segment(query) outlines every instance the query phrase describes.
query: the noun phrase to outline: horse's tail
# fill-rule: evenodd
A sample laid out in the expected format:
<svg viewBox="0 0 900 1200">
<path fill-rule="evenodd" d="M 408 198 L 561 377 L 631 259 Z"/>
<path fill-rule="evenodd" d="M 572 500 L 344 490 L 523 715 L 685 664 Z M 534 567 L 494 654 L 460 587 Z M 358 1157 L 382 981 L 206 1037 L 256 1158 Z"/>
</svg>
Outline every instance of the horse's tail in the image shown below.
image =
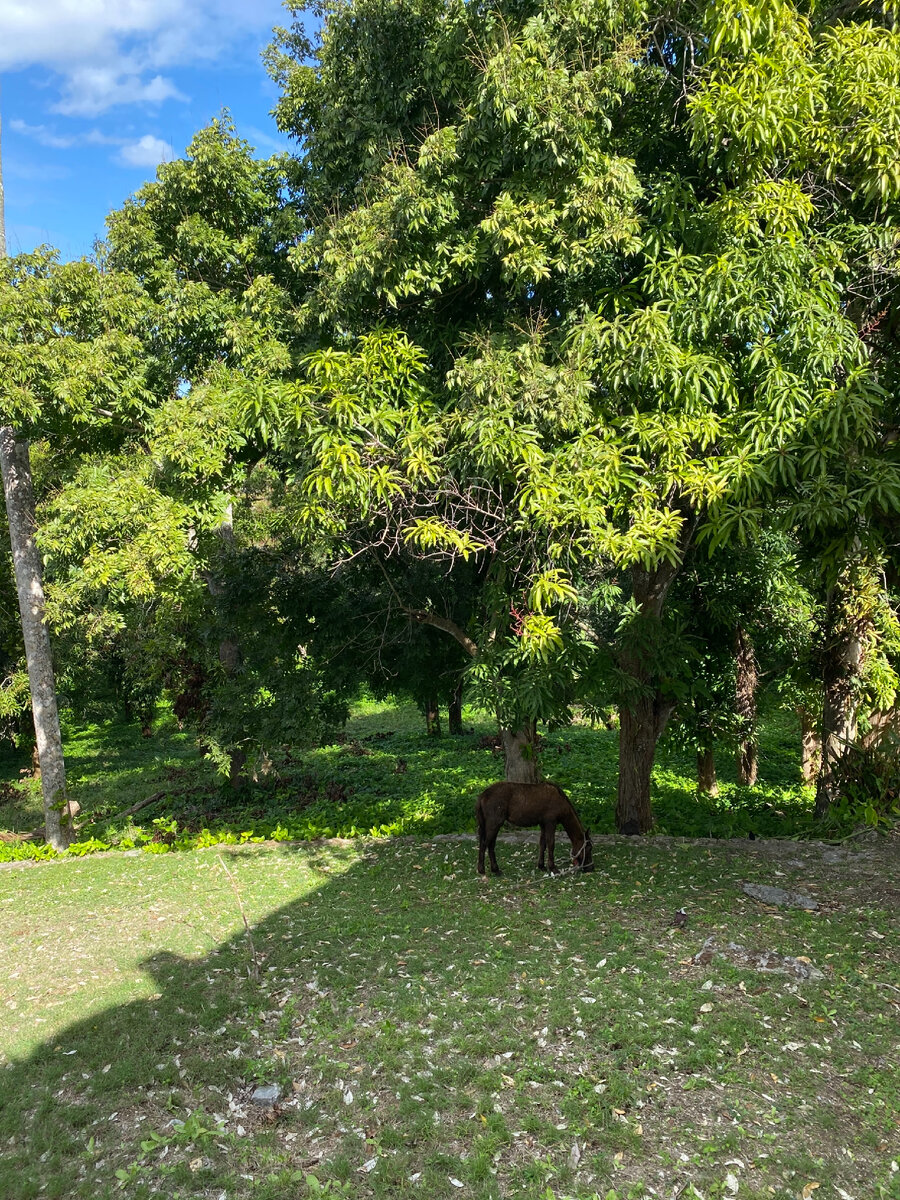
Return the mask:
<svg viewBox="0 0 900 1200">
<path fill-rule="evenodd" d="M 486 843 L 486 828 L 485 817 L 481 797 L 479 797 L 476 806 L 476 818 L 480 844 Z"/>
</svg>

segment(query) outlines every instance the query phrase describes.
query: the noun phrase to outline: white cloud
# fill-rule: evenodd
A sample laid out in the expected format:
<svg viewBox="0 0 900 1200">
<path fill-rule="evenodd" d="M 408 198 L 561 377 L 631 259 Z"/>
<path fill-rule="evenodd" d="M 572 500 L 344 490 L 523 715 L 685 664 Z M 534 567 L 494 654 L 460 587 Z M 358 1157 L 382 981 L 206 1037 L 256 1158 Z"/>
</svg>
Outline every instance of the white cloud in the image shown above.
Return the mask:
<svg viewBox="0 0 900 1200">
<path fill-rule="evenodd" d="M 62 115 L 94 117 L 116 105 L 148 103 L 158 104 L 168 99 L 187 99 L 171 81 L 159 75 L 143 80 L 139 74 L 123 73 L 120 69 L 98 66 L 89 66 L 74 70 L 65 82 L 62 98 L 53 108 Z"/>
<path fill-rule="evenodd" d="M 12 119 L 9 123 L 9 127 L 12 131 L 31 138 L 44 146 L 57 149 L 64 149 L 72 147 L 75 143 L 75 138 L 70 136 L 62 136 L 55 133 L 45 125 L 31 125 L 21 119 Z"/>
<path fill-rule="evenodd" d="M 9 124 L 11 131 L 35 140 L 41 145 L 56 149 L 68 149 L 81 146 L 116 146 L 120 148 L 114 158 L 119 165 L 128 167 L 153 168 L 166 161 L 170 161 L 175 157 L 172 146 L 166 141 L 151 134 L 146 134 L 138 138 L 127 138 L 108 135 L 95 128 L 70 136 L 62 136 L 46 125 L 32 125 L 19 119 L 12 119 Z"/>
<path fill-rule="evenodd" d="M 115 105 L 154 104 L 183 96 L 165 72 L 194 63 L 217 60 L 225 53 L 253 56 L 273 25 L 284 20 L 279 0 L 47 0 L 0 0 L 0 72 L 40 65 L 61 76 L 61 94 L 56 109 L 66 115 L 96 115 Z"/>
<path fill-rule="evenodd" d="M 122 165 L 132 167 L 145 167 L 154 168 L 163 162 L 172 160 L 174 156 L 171 145 L 161 139 L 148 134 L 134 141 L 128 142 L 123 145 L 117 157 L 117 161 Z"/>
</svg>

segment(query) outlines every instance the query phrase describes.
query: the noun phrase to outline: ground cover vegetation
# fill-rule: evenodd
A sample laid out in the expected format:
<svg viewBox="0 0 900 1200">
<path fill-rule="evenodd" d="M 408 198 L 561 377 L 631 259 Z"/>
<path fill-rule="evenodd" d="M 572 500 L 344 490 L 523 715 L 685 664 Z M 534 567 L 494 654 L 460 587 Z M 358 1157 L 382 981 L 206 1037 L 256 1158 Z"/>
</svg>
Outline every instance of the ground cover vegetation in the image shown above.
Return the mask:
<svg viewBox="0 0 900 1200">
<path fill-rule="evenodd" d="M 77 855 L 137 847 L 152 855 L 224 842 L 309 840 L 324 837 L 431 835 L 474 830 L 474 798 L 502 774 L 502 756 L 490 717 L 466 708 L 461 736 L 429 736 L 420 707 L 371 700 L 358 703 L 339 741 L 276 759 L 267 777 L 238 790 L 223 785 L 212 764 L 200 757 L 190 732 L 179 732 L 173 717 L 160 714 L 153 738 L 143 737 L 136 723 L 91 725 L 65 734 L 70 798 L 78 804 L 77 839 L 68 852 Z M 763 721 L 760 777 L 753 788 L 740 785 L 735 757 L 721 767 L 717 795 L 697 794 L 694 751 L 675 732 L 663 743 L 654 776 L 658 833 L 694 837 L 808 837 L 821 833 L 812 813 L 810 788 L 803 783 L 797 763 L 798 722 L 777 712 Z M 547 776 L 563 786 L 592 830 L 608 835 L 615 830 L 616 731 L 576 724 L 543 739 L 542 756 Z M 53 857 L 54 851 L 29 834 L 40 828 L 40 798 L 24 754 L 1 761 L 0 862 Z M 850 806 L 831 832 L 838 839 L 854 833 L 859 807 Z"/>
</svg>

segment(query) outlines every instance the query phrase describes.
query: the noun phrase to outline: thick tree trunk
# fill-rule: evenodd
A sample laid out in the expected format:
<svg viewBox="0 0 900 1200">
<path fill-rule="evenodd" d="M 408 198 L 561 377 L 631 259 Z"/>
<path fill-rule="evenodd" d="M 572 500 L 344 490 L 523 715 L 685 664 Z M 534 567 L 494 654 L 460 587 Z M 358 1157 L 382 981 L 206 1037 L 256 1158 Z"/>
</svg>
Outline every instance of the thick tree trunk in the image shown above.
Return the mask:
<svg viewBox="0 0 900 1200">
<path fill-rule="evenodd" d="M 652 658 L 653 626 L 659 622 L 667 593 L 681 566 L 681 557 L 677 563 L 663 562 L 651 572 L 640 566 L 632 567 L 632 592 L 638 607 L 643 628 L 634 640 L 626 643 L 618 659 L 625 675 L 630 678 L 635 695 L 620 703 L 619 760 L 617 792 L 616 825 L 619 833 L 635 835 L 647 832 L 652 828 L 651 777 L 657 743 L 674 708 L 653 686 L 654 666 Z M 686 514 L 680 546 L 682 558 L 690 542 L 696 519 L 692 514 Z"/>
<path fill-rule="evenodd" d="M 461 680 L 457 685 L 450 697 L 448 708 L 448 727 L 450 735 L 460 735 L 464 732 L 462 716 L 462 694 L 463 686 Z"/>
<path fill-rule="evenodd" d="M 711 797 L 715 797 L 719 795 L 714 752 L 712 748 L 698 751 L 697 760 L 698 791 Z"/>
<path fill-rule="evenodd" d="M 735 636 L 736 682 L 735 706 L 740 725 L 740 736 L 737 765 L 739 783 L 746 786 L 756 785 L 758 771 L 757 705 L 758 668 L 753 645 L 745 629 L 738 625 Z"/>
<path fill-rule="evenodd" d="M 438 700 L 434 697 L 430 697 L 425 702 L 423 707 L 426 721 L 426 732 L 429 737 L 441 737 L 441 730 L 439 704 Z"/>
<path fill-rule="evenodd" d="M 537 751 L 537 735 L 535 722 L 528 722 L 520 730 L 501 729 L 501 736 L 505 759 L 505 778 L 507 782 L 526 783 L 535 783 L 540 781 L 540 776 Z"/>
<path fill-rule="evenodd" d="M 619 760 L 616 817 L 617 832 L 628 835 L 637 835 L 649 832 L 653 824 L 651 801 L 651 778 L 657 744 L 674 706 L 661 701 L 658 696 L 645 696 L 620 707 Z"/>
<path fill-rule="evenodd" d="M 863 661 L 864 641 L 858 623 L 854 623 L 840 632 L 827 649 L 824 673 L 824 696 L 821 744 L 821 764 L 817 782 L 815 813 L 818 818 L 824 817 L 838 794 L 840 765 L 857 738 L 858 686 Z"/>
<path fill-rule="evenodd" d="M 819 772 L 821 761 L 821 741 L 819 731 L 815 717 L 809 710 L 801 706 L 796 710 L 801 723 L 801 770 L 804 783 L 811 785 L 815 782 Z"/>
<path fill-rule="evenodd" d="M 17 439 L 10 425 L 0 428 L 0 460 L 31 694 L 44 809 L 46 841 L 57 850 L 64 850 L 72 839 L 72 818 L 67 806 L 65 770 L 49 635 L 46 624 L 41 558 L 34 540 L 35 512 L 28 443 Z"/>
</svg>

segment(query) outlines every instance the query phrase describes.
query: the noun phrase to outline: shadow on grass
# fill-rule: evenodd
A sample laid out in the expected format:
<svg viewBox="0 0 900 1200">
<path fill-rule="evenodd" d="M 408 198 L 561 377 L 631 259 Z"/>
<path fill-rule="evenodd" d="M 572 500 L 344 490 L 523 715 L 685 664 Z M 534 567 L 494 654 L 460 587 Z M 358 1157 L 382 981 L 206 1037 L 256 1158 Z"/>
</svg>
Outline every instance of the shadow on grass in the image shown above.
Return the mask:
<svg viewBox="0 0 900 1200">
<path fill-rule="evenodd" d="M 315 854 L 286 850 L 275 852 L 282 867 L 293 860 L 321 873 L 321 886 L 199 957 L 190 959 L 163 950 L 137 964 L 153 980 L 154 995 L 108 1009 L 69 1026 L 26 1057 L 0 1070 L 0 1194 L 5 1200 L 122 1195 L 142 1198 L 158 1187 L 167 1195 L 206 1195 L 204 1188 L 220 1178 L 234 1196 L 231 1166 L 190 1166 L 182 1151 L 203 1153 L 218 1125 L 213 1113 L 224 1115 L 233 1134 L 235 1126 L 227 1095 L 244 1106 L 257 1078 L 278 1076 L 291 1094 L 283 1062 L 260 1063 L 255 1050 L 264 1043 L 250 1034 L 289 987 L 296 997 L 274 1010 L 284 1039 L 319 997 L 304 988 L 308 978 L 297 977 L 297 950 L 313 943 L 328 923 L 329 893 L 341 888 L 345 875 L 329 880 L 340 850 L 319 865 Z M 236 871 L 243 857 L 259 860 L 258 852 L 232 851 L 225 856 Z M 250 1109 L 244 1120 L 251 1127 L 261 1114 Z M 361 959 L 354 968 L 362 980 L 366 969 Z M 72 864 L 63 870 L 80 870 L 90 864 Z M 184 1132 L 176 1122 L 189 1122 Z"/>
<path fill-rule="evenodd" d="M 856 973 L 856 956 L 874 922 L 883 928 L 866 968 L 889 971 L 888 913 L 857 910 L 827 918 L 801 910 L 771 919 L 747 908 L 739 884 L 745 872 L 771 868 L 650 841 L 606 848 L 595 875 L 547 879 L 534 872 L 534 845 L 502 848 L 503 879 L 475 879 L 472 844 L 418 843 L 223 851 L 228 877 L 211 852 L 154 863 L 119 858 L 33 869 L 32 901 L 78 885 L 83 946 L 101 898 L 129 885 L 131 943 L 151 919 L 164 883 L 170 909 L 208 949 L 192 958 L 161 950 L 139 961 L 155 992 L 76 1021 L 0 1073 L 0 1196 L 14 1200 L 147 1200 L 151 1195 L 234 1200 L 303 1200 L 306 1173 L 320 1176 L 332 1195 L 488 1199 L 563 1195 L 585 1200 L 617 1183 L 623 1155 L 633 1184 L 650 1164 L 669 1189 L 723 1184 L 726 1157 L 751 1161 L 762 1143 L 771 1151 L 741 1194 L 794 1197 L 793 1174 L 843 1181 L 848 1187 L 865 1175 L 890 1123 L 892 1078 L 885 1056 L 887 1018 L 879 991 Z M 727 966 L 684 967 L 710 930 L 814 957 L 836 950 L 830 980 L 800 1005 L 784 982 L 747 980 Z M 797 1056 L 781 1043 L 818 1038 L 825 1009 L 849 1015 L 830 1052 L 842 1087 L 827 1090 L 821 1055 Z M 202 914 L 242 911 L 268 914 L 219 942 Z M 252 1088 L 260 1082 L 280 1084 L 285 1103 L 279 1112 L 251 1105 Z M 782 1078 L 775 1141 L 771 1102 L 758 1094 L 769 1076 Z M 688 896 L 696 932 L 675 932 L 669 916 Z M 846 1162 L 828 1148 L 827 1118 L 853 1153 Z M 678 1145 L 693 1155 L 689 1167 L 668 1153 Z M 75 978 L 92 978 L 89 954 Z M 96 937 L 116 938 L 116 928 L 98 928 Z M 698 989 L 703 978 L 716 980 L 716 991 Z"/>
<path fill-rule="evenodd" d="M 607 953 L 606 938 L 620 944 L 627 935 L 614 920 L 591 932 L 583 924 L 596 901 L 597 884 L 590 875 L 547 879 L 534 871 L 534 847 L 503 847 L 504 880 L 477 880 L 472 844 L 395 844 L 389 846 L 227 851 L 223 856 L 239 890 L 235 896 L 221 878 L 216 893 L 231 910 L 264 879 L 270 899 L 300 871 L 307 872 L 310 889 L 194 959 L 163 950 L 138 962 L 155 989 L 152 996 L 113 1006 L 70 1025 L 0 1073 L 0 1196 L 16 1200 L 147 1200 L 151 1196 L 299 1200 L 309 1194 L 305 1174 L 318 1174 L 335 1195 L 456 1197 L 458 1179 L 475 1200 L 544 1196 L 551 1175 L 577 1197 L 594 1195 L 576 1188 L 567 1160 L 571 1136 L 558 1130 L 563 1095 L 552 1092 L 553 1108 L 504 1118 L 496 1102 L 526 1036 L 530 1076 L 549 1088 L 553 1080 L 585 1072 L 585 1043 L 566 1033 L 551 1052 L 535 1046 L 534 1022 L 566 1030 L 571 1020 L 568 977 L 556 996 L 544 980 L 561 948 L 546 917 L 548 904 L 583 953 Z M 587 1107 L 611 1140 L 594 1165 L 608 1170 L 611 1152 L 636 1145 L 635 1133 L 613 1122 L 612 1107 L 636 1096 L 632 1065 L 605 1064 L 610 1091 L 600 1100 L 582 1079 L 571 1103 Z M 286 1104 L 277 1113 L 251 1104 L 251 1092 L 259 1082 L 279 1084 Z M 605 1021 L 592 1051 L 607 1059 L 613 1044 L 623 1052 L 623 1026 Z M 100 881 L 111 891 L 123 871 L 142 869 L 145 860 L 106 859 Z M 494 1177 L 496 1155 L 506 1155 L 515 1191 Z M 48 868 L 60 872 L 94 867 L 83 863 Z M 214 852 L 195 858 L 215 871 Z"/>
</svg>

